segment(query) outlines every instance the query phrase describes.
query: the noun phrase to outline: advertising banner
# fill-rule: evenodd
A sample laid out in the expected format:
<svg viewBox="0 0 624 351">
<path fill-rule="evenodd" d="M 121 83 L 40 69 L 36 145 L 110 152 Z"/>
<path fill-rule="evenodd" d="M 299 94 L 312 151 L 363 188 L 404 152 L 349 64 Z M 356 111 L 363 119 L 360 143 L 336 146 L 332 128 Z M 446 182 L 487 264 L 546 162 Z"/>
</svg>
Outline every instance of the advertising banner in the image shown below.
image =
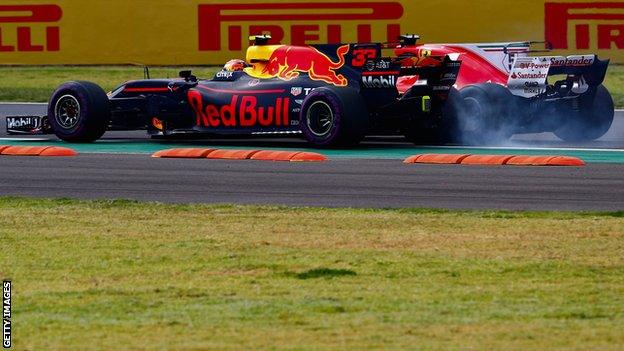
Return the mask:
<svg viewBox="0 0 624 351">
<path fill-rule="evenodd" d="M 399 33 L 418 33 L 424 42 L 464 42 L 549 41 L 556 50 L 553 54 L 594 53 L 624 64 L 624 1 L 602 1 L 548 0 L 523 1 L 475 0 L 469 1 L 449 0 L 427 1 L 416 0 L 336 1 L 264 0 L 260 1 L 162 0 L 0 0 L 0 64 L 135 64 L 158 65 L 201 65 L 220 64 L 232 58 L 243 58 L 250 34 L 271 34 L 274 42 L 300 44 L 383 41 L 394 41 Z"/>
</svg>

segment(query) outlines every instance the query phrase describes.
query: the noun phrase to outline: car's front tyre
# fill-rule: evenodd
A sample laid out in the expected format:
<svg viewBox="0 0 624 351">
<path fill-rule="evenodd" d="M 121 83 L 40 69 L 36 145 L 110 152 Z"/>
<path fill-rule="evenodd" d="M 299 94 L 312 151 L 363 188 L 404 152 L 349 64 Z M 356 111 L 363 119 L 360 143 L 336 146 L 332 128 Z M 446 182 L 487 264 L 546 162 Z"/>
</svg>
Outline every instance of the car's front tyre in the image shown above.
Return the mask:
<svg viewBox="0 0 624 351">
<path fill-rule="evenodd" d="M 108 126 L 110 119 L 110 111 L 108 98 L 104 90 L 94 83 L 83 81 L 72 81 L 63 84 L 57 88 L 51 97 L 48 104 L 48 121 L 54 132 L 60 139 L 70 142 L 91 142 L 100 138 L 105 132 Z"/>
</svg>

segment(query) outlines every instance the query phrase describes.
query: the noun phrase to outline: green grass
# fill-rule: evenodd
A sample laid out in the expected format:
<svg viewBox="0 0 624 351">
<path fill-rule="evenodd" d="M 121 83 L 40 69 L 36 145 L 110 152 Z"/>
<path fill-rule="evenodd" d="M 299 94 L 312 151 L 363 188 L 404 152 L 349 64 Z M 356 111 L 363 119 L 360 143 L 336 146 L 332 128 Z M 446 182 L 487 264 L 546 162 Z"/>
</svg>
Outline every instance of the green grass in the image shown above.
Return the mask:
<svg viewBox="0 0 624 351">
<path fill-rule="evenodd" d="M 162 350 L 246 349 L 333 350 L 396 349 L 449 350 L 621 349 L 624 341 L 624 219 L 622 213 L 475 212 L 471 211 L 318 209 L 242 206 L 171 205 L 117 201 L 36 200 L 0 197 L 0 276 L 13 280 L 14 344 L 17 350 L 157 349 Z"/>
<path fill-rule="evenodd" d="M 611 93 L 616 107 L 619 108 L 624 108 L 624 65 L 611 65 L 609 69 L 604 83 Z"/>
<path fill-rule="evenodd" d="M 9 67 L 0 67 L 0 74 L 3 78 L 0 82 L 0 101 L 39 102 L 46 102 L 55 89 L 64 82 L 72 80 L 86 80 L 95 82 L 107 91 L 114 89 L 122 83 L 130 80 L 143 79 L 143 67 L 135 66 L 39 66 L 22 67 L 13 66 Z M 154 67 L 149 69 L 151 78 L 177 78 L 180 70 L 192 69 L 193 74 L 201 78 L 211 78 L 219 68 L 213 67 Z"/>
<path fill-rule="evenodd" d="M 78 67 L 64 66 L 0 67 L 0 74 L 3 78 L 0 82 L 0 101 L 45 102 L 57 86 L 68 80 L 87 80 L 96 82 L 108 91 L 114 88 L 125 81 L 143 78 L 143 68 L 131 66 L 82 66 Z M 617 107 L 624 108 L 624 65 L 610 65 L 605 84 L 612 94 Z M 158 78 L 177 77 L 179 71 L 183 69 L 190 69 L 185 67 L 153 67 L 150 72 L 152 78 Z M 211 78 L 219 67 L 192 67 L 194 74 L 202 78 Z"/>
</svg>

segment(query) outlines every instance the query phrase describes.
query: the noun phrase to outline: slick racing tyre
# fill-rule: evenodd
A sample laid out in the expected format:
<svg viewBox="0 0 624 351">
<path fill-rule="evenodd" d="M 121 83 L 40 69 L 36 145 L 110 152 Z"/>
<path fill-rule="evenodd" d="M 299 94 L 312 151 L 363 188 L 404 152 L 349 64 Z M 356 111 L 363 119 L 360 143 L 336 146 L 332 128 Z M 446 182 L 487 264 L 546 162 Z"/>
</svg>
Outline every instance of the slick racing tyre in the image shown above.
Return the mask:
<svg viewBox="0 0 624 351">
<path fill-rule="evenodd" d="M 597 87 L 595 97 L 592 100 L 591 95 L 581 96 L 579 110 L 565 109 L 560 112 L 563 116 L 564 124 L 553 132 L 556 136 L 565 141 L 573 142 L 592 141 L 602 137 L 611 127 L 614 117 L 614 104 L 610 92 L 602 85 Z"/>
<path fill-rule="evenodd" d="M 461 101 L 454 117 L 455 123 L 455 127 L 460 137 L 459 142 L 467 144 L 480 144 L 484 145 L 491 144 L 500 143 L 508 140 L 513 133 L 513 127 L 511 120 L 514 103 L 514 98 L 507 88 L 497 84 L 485 83 L 465 87 L 460 91 Z"/>
<path fill-rule="evenodd" d="M 63 84 L 54 92 L 49 101 L 48 108 L 48 120 L 55 134 L 61 139 L 70 142 L 91 142 L 97 140 L 103 135 L 107 128 L 110 120 L 109 101 L 107 95 L 100 87 L 93 83 L 84 81 L 71 81 Z"/>
<path fill-rule="evenodd" d="M 356 144 L 363 139 L 368 127 L 368 113 L 362 98 L 358 93 L 349 88 L 339 88 L 335 89 L 325 88 L 317 88 L 310 93 L 303 102 L 300 114 L 300 128 L 305 138 L 311 143 L 318 147 L 331 147 L 352 145 Z"/>
</svg>

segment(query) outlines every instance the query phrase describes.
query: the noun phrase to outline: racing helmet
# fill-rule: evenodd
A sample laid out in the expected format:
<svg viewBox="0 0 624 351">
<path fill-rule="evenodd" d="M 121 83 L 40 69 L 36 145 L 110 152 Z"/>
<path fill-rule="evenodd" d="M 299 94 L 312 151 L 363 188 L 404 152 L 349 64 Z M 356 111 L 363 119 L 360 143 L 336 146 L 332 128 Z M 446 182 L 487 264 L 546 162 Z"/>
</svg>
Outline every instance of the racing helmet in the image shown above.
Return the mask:
<svg viewBox="0 0 624 351">
<path fill-rule="evenodd" d="M 232 59 L 225 63 L 223 70 L 232 72 L 235 71 L 242 71 L 244 68 L 249 67 L 249 63 L 248 65 L 244 60 L 238 59 Z"/>
</svg>

